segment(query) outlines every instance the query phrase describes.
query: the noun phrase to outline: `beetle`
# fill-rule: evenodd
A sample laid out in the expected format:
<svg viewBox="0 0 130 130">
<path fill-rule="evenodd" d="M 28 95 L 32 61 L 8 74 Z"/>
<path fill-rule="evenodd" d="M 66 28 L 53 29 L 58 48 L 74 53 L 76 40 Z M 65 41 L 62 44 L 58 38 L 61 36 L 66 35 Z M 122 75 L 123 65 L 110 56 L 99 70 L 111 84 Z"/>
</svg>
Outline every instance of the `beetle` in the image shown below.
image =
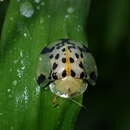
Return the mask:
<svg viewBox="0 0 130 130">
<path fill-rule="evenodd" d="M 65 98 L 70 98 L 83 94 L 87 88 L 89 83 L 92 86 L 96 84 L 97 76 L 97 67 L 94 59 L 87 45 L 84 43 L 81 44 L 81 42 L 68 39 L 61 39 L 48 45 L 47 47 L 43 48 L 38 59 L 37 73 L 36 75 L 37 83 L 42 87 L 50 86 L 49 87 L 51 91 L 51 92 L 60 97 Z"/>
</svg>

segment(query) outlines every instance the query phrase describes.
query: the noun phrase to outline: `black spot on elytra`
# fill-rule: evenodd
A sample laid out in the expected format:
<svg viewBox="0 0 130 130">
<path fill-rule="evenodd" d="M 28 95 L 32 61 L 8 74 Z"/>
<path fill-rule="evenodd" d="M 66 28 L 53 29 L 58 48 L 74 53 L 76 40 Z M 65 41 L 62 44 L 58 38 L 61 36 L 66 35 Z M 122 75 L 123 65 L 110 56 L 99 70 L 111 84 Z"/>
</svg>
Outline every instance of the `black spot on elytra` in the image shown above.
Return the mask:
<svg viewBox="0 0 130 130">
<path fill-rule="evenodd" d="M 80 77 L 82 80 L 84 77 L 84 72 L 81 72 Z"/>
<path fill-rule="evenodd" d="M 71 56 L 70 59 L 70 63 L 74 63 L 74 60 Z"/>
<path fill-rule="evenodd" d="M 49 57 L 51 60 L 53 58 L 53 54 L 52 53 Z"/>
<path fill-rule="evenodd" d="M 37 82 L 39 85 L 43 82 L 44 82 L 46 78 L 45 75 L 41 74 L 39 75 L 41 76 L 38 76 Z"/>
<path fill-rule="evenodd" d="M 51 53 L 55 48 L 56 47 L 52 47 L 50 50 Z"/>
<path fill-rule="evenodd" d="M 73 48 L 74 50 L 75 48 L 75 46 L 68 46 L 68 48 L 69 50 Z"/>
<path fill-rule="evenodd" d="M 82 52 L 80 56 L 81 56 L 82 59 L 83 57 L 83 53 Z"/>
<path fill-rule="evenodd" d="M 93 72 L 90 74 L 90 78 L 95 81 L 97 80 L 97 76 L 96 76 L 95 72 Z"/>
<path fill-rule="evenodd" d="M 64 43 L 61 42 L 61 43 L 56 44 L 56 49 L 59 49 L 64 46 Z"/>
<path fill-rule="evenodd" d="M 57 46 L 56 49 L 59 49 L 63 46 Z"/>
<path fill-rule="evenodd" d="M 52 69 L 49 74 L 48 80 L 49 79 L 51 79 Z"/>
<path fill-rule="evenodd" d="M 60 53 L 56 54 L 55 59 L 57 60 L 59 58 L 59 54 Z"/>
<path fill-rule="evenodd" d="M 59 43 L 57 43 L 56 46 L 58 46 L 62 44 L 61 42 Z"/>
<path fill-rule="evenodd" d="M 86 73 L 85 77 L 87 80 L 88 75 Z"/>
<path fill-rule="evenodd" d="M 83 69 L 83 65 L 82 62 L 80 62 L 79 67 Z"/>
<path fill-rule="evenodd" d="M 54 62 L 52 69 L 55 70 L 56 69 L 58 65 L 55 63 Z"/>
<path fill-rule="evenodd" d="M 63 48 L 62 50 L 64 53 L 65 49 L 65 48 Z"/>
<path fill-rule="evenodd" d="M 50 49 L 46 47 L 42 49 L 41 54 L 45 54 L 50 52 Z"/>
<path fill-rule="evenodd" d="M 66 63 L 66 58 L 62 58 L 62 63 Z"/>
<path fill-rule="evenodd" d="M 69 39 L 60 39 L 62 43 L 68 43 Z"/>
<path fill-rule="evenodd" d="M 49 76 L 48 79 L 51 79 L 51 76 Z"/>
<path fill-rule="evenodd" d="M 68 44 L 74 46 L 75 48 L 75 44 L 74 43 L 68 42 Z"/>
<path fill-rule="evenodd" d="M 62 77 L 66 77 L 66 71 L 65 69 L 62 73 Z"/>
<path fill-rule="evenodd" d="M 79 56 L 76 52 L 75 54 L 75 55 L 78 60 Z"/>
<path fill-rule="evenodd" d="M 89 52 L 91 51 L 87 48 L 89 47 L 87 47 L 84 45 L 83 45 L 85 52 Z"/>
<path fill-rule="evenodd" d="M 76 73 L 72 70 L 71 71 L 71 76 L 74 77 L 75 77 Z"/>
<path fill-rule="evenodd" d="M 83 45 L 83 49 L 82 47 L 78 47 L 81 53 L 84 52 L 90 52 L 88 48 L 87 47 Z"/>
<path fill-rule="evenodd" d="M 83 52 L 83 48 L 82 48 L 78 46 L 79 49 L 81 53 Z"/>
<path fill-rule="evenodd" d="M 52 73 L 52 75 L 53 79 L 57 80 L 58 78 L 56 74 L 57 73 Z"/>
</svg>

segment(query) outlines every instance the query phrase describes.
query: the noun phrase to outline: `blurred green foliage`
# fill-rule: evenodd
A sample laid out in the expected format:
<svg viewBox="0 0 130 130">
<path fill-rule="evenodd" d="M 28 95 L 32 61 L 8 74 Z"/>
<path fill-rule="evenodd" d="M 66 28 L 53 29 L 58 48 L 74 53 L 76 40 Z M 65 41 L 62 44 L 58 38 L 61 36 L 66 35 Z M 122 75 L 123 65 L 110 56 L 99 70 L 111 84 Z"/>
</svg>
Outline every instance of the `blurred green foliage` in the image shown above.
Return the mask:
<svg viewBox="0 0 130 130">
<path fill-rule="evenodd" d="M 89 47 L 90 47 L 93 53 L 96 58 L 96 63 L 97 61 L 99 75 L 96 87 L 89 87 L 87 91 L 84 95 L 84 103 L 87 107 L 87 111 L 81 110 L 77 123 L 76 130 L 82 129 L 83 130 L 130 130 L 130 85 L 130 45 L 128 42 L 128 0 L 92 0 L 91 7 L 87 23 L 87 30 Z"/>
<path fill-rule="evenodd" d="M 89 87 L 84 96 L 84 104 L 87 108 L 87 110 L 82 109 L 76 124 L 75 130 L 80 130 L 78 129 L 87 130 L 130 130 L 130 101 L 129 103 L 130 95 L 130 75 L 129 77 L 130 71 L 130 44 L 128 44 L 128 0 L 92 0 L 91 5 L 89 16 L 87 20 L 87 24 L 86 28 L 88 37 L 89 48 L 90 47 L 93 53 L 96 58 L 96 61 L 98 66 L 99 76 L 97 84 L 95 87 Z M 0 3 L 0 29 L 1 29 L 7 5 Z"/>
<path fill-rule="evenodd" d="M 45 130 L 71 130 L 74 128 L 75 122 L 80 109 L 80 106 L 68 99 L 64 99 L 59 97 L 56 101 L 53 100 L 55 95 L 48 89 L 41 89 L 36 82 L 36 70 L 37 62 L 39 54 L 44 47 L 48 44 L 62 38 L 69 38 L 71 39 L 85 41 L 86 37 L 83 27 L 84 25 L 89 7 L 89 0 L 70 0 L 54 0 L 10 0 L 8 4 L 3 2 L 1 6 L 3 8 L 3 12 L 1 14 L 6 16 L 1 17 L 1 22 L 2 32 L 0 38 L 0 103 L 0 130 L 38 130 L 36 129 Z M 82 95 L 73 99 L 79 103 L 82 103 Z M 7 11 L 6 10 L 6 5 L 8 5 Z M 57 104 L 56 108 L 54 104 Z"/>
<path fill-rule="evenodd" d="M 5 2 L 0 2 L 0 33 L 1 35 L 1 31 L 3 23 L 5 16 L 6 10 L 8 6 L 9 1 L 7 0 L 3 1 Z"/>
</svg>

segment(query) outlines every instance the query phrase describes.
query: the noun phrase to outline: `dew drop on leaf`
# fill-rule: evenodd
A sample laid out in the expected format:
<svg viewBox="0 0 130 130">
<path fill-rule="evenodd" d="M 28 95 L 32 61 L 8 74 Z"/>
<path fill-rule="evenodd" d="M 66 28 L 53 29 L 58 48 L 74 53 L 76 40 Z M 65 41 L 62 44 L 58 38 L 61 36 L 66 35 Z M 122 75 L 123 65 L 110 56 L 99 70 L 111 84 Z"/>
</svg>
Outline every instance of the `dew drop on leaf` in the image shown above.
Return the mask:
<svg viewBox="0 0 130 130">
<path fill-rule="evenodd" d="M 33 13 L 34 15 L 34 10 L 33 5 L 29 2 L 23 2 L 25 3 L 21 3 L 20 6 L 20 11 L 21 15 L 22 15 L 28 18 L 32 17 Z"/>
<path fill-rule="evenodd" d="M 7 92 L 11 92 L 11 89 L 7 89 Z"/>
<path fill-rule="evenodd" d="M 4 113 L 0 113 L 0 116 L 4 115 L 2 114 Z"/>
<path fill-rule="evenodd" d="M 73 13 L 74 12 L 74 8 L 70 7 L 67 9 L 68 14 L 69 13 Z"/>
<path fill-rule="evenodd" d="M 37 6 L 36 9 L 39 10 L 40 10 L 40 6 Z"/>
<path fill-rule="evenodd" d="M 39 23 L 40 21 L 40 24 L 44 23 L 44 19 L 45 18 L 41 17 Z"/>
<path fill-rule="evenodd" d="M 41 0 L 34 0 L 35 2 L 36 3 L 40 3 Z"/>
<path fill-rule="evenodd" d="M 15 86 L 17 85 L 17 80 L 15 80 L 11 83 Z"/>
<path fill-rule="evenodd" d="M 44 6 L 46 4 L 43 2 L 41 2 L 41 6 Z"/>
</svg>

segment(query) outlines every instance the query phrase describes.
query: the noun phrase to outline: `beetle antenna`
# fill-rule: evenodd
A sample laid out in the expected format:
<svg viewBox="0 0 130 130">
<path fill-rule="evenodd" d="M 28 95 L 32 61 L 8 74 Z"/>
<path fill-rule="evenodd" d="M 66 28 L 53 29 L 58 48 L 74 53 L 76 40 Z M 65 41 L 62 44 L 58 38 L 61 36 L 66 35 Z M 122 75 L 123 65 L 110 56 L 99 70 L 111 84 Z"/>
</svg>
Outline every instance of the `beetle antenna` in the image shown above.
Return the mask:
<svg viewBox="0 0 130 130">
<path fill-rule="evenodd" d="M 85 108 L 83 109 L 88 109 L 86 107 L 77 101 L 73 99 L 71 99 L 71 101 L 79 106 Z"/>
</svg>

